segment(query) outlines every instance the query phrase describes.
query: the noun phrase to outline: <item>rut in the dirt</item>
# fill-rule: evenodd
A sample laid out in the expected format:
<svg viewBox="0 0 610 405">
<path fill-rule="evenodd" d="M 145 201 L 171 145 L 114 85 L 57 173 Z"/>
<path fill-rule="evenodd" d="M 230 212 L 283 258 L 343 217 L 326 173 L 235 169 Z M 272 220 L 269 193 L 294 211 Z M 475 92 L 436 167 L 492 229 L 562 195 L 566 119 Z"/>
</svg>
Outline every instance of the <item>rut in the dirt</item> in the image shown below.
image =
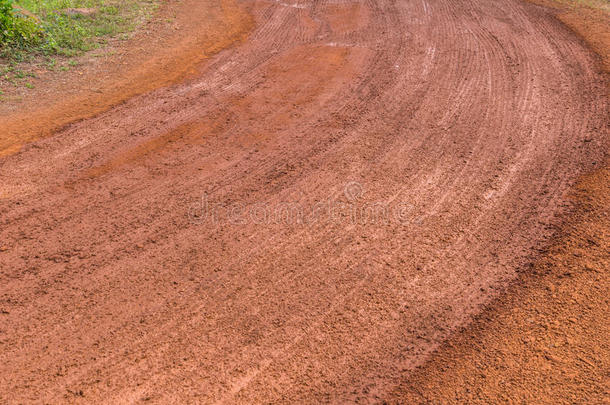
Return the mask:
<svg viewBox="0 0 610 405">
<path fill-rule="evenodd" d="M 603 80 L 595 71 L 594 58 L 581 43 L 543 9 L 515 1 L 426 0 L 420 1 L 377 1 L 357 2 L 249 2 L 258 24 L 246 43 L 218 54 L 189 82 L 140 96 L 99 116 L 78 123 L 1 160 L 0 237 L 7 249 L 0 253 L 0 399 L 59 401 L 81 389 L 87 401 L 115 403 L 148 398 L 160 402 L 273 402 L 379 400 L 457 327 L 465 323 L 530 261 L 552 231 L 558 215 L 567 210 L 566 194 L 577 175 L 598 161 L 608 147 L 608 107 Z"/>
</svg>

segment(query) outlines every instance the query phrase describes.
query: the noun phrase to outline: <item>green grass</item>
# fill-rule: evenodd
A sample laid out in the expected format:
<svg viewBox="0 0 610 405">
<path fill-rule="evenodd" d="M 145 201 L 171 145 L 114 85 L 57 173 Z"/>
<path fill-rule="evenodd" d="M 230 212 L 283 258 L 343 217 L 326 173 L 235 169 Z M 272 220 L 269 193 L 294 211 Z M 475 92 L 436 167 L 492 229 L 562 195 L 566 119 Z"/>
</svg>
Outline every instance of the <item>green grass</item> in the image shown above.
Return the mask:
<svg viewBox="0 0 610 405">
<path fill-rule="evenodd" d="M 45 55 L 74 56 L 106 44 L 109 38 L 121 36 L 122 39 L 139 24 L 150 17 L 157 5 L 157 0 L 17 0 L 14 4 L 30 12 L 36 18 L 29 18 L 30 22 L 37 20 L 35 24 L 41 31 L 40 38 L 18 46 L 11 44 L 5 44 L 0 51 L 0 55 L 6 59 L 14 59 L 21 60 L 31 55 Z M 69 15 L 64 11 L 70 8 L 86 8 L 95 10 L 95 14 L 90 16 L 77 14 Z"/>
<path fill-rule="evenodd" d="M 7 90 L 11 88 L 34 88 L 30 80 L 37 75 L 31 72 L 50 71 L 63 72 L 78 68 L 78 57 L 88 51 L 103 47 L 112 39 L 119 41 L 128 39 L 132 31 L 152 16 L 158 5 L 160 0 L 0 0 L 0 90 Z M 96 12 L 91 15 L 69 14 L 65 9 L 92 9 Z M 8 15 L 12 20 L 3 19 L 2 8 L 4 4 L 4 10 L 15 10 Z M 0 101 L 7 100 L 6 94 L 0 94 Z M 12 28 L 12 32 L 5 31 L 7 27 Z"/>
</svg>

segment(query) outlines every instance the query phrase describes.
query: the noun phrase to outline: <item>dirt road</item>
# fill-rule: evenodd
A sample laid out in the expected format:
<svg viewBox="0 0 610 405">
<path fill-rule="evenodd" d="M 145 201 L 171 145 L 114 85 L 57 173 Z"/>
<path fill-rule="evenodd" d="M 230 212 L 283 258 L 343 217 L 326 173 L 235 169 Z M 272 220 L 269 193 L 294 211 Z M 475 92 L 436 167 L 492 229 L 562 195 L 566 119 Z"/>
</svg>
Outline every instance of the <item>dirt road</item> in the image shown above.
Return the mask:
<svg viewBox="0 0 610 405">
<path fill-rule="evenodd" d="M 541 8 L 517 1 L 426 0 L 349 2 L 247 2 L 257 24 L 246 42 L 217 54 L 188 82 L 141 95 L 98 116 L 84 120 L 0 160 L 0 401 L 7 402 L 43 401 L 220 403 L 354 401 L 381 401 L 457 327 L 464 324 L 531 262 L 569 206 L 566 194 L 578 175 L 601 164 L 608 151 L 608 105 L 605 79 L 596 72 L 597 60 L 578 39 Z"/>
</svg>

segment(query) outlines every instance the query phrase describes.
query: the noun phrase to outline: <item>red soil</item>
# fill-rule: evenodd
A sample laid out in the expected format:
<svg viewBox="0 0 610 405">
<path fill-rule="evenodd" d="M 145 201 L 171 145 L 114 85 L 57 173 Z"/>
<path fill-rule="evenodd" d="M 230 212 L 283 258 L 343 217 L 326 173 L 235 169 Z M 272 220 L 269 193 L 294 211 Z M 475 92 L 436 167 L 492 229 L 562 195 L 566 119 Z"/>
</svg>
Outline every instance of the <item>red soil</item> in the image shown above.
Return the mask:
<svg viewBox="0 0 610 405">
<path fill-rule="evenodd" d="M 504 290 L 546 245 L 561 215 L 572 210 L 567 194 L 579 175 L 601 165 L 608 151 L 608 104 L 605 78 L 596 69 L 595 55 L 545 9 L 516 1 L 486 2 L 435 0 L 396 2 L 383 0 L 368 3 L 255 1 L 251 9 L 257 24 L 246 42 L 217 54 L 184 83 L 148 92 L 23 147 L 18 153 L 1 158 L 0 220 L 0 400 L 7 402 L 133 402 L 146 399 L 157 403 L 375 401 L 392 397 L 403 379 Z M 287 203 L 308 212 L 321 203 L 334 207 L 335 216 L 321 215 L 316 222 L 275 221 L 263 215 Z M 12 120 L 2 126 L 4 145 L 17 145 L 46 134 L 47 124 L 34 125 L 20 136 Z M 354 210 L 379 202 L 393 212 L 383 221 L 354 219 Z M 219 218 L 211 218 L 210 207 L 215 207 Z"/>
<path fill-rule="evenodd" d="M 428 361 L 423 368 L 407 375 L 405 380 L 387 399 L 391 402 L 424 403 L 543 403 L 547 404 L 570 403 L 609 403 L 608 380 L 610 373 L 610 323 L 609 278 L 610 260 L 610 167 L 607 161 L 603 167 L 580 180 L 573 194 L 576 207 L 561 228 L 550 249 L 529 269 L 525 269 L 509 289 L 486 307 L 473 322 L 446 342 Z M 555 10 L 558 18 L 585 40 L 600 57 L 600 64 L 608 74 L 610 66 L 610 11 L 545 0 L 533 0 Z"/>
<path fill-rule="evenodd" d="M 411 375 L 386 399 L 392 403 L 526 403 L 549 404 L 574 403 L 604 404 L 608 402 L 608 376 L 610 372 L 610 300 L 608 296 L 610 281 L 608 274 L 610 267 L 610 218 L 607 213 L 610 202 L 610 170 L 607 166 L 582 179 L 576 190 L 577 212 L 564 227 L 566 234 L 559 238 L 549 252 L 530 269 L 525 270 L 513 285 L 478 316 L 475 321 L 443 345 L 422 368 Z"/>
</svg>

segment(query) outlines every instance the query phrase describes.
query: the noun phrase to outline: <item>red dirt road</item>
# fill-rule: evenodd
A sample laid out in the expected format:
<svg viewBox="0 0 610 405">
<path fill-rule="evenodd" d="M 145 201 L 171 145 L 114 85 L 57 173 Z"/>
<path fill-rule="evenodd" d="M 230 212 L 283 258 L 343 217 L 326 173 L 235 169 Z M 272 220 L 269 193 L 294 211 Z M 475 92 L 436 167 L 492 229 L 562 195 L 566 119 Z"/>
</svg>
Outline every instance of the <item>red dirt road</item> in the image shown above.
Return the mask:
<svg viewBox="0 0 610 405">
<path fill-rule="evenodd" d="M 209 403 L 381 401 L 388 396 L 398 384 L 457 328 L 466 323 L 528 265 L 547 241 L 560 215 L 569 210 L 566 194 L 578 175 L 601 164 L 609 151 L 607 83 L 597 71 L 598 61 L 582 42 L 542 8 L 515 1 L 427 0 L 417 1 L 323 2 L 248 2 L 257 24 L 247 41 L 214 57 L 188 82 L 139 96 L 98 116 L 75 123 L 52 136 L 26 146 L 17 154 L 0 159 L 0 402 L 104 402 Z"/>
</svg>

